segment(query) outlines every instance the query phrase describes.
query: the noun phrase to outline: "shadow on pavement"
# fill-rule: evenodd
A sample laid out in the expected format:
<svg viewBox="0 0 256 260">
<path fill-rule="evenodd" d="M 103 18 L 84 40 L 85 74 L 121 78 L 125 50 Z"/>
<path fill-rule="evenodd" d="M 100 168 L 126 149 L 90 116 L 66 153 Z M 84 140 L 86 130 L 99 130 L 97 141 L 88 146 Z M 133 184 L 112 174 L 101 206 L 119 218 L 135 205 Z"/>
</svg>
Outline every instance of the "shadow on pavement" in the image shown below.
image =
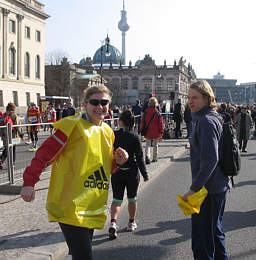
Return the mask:
<svg viewBox="0 0 256 260">
<path fill-rule="evenodd" d="M 241 157 L 251 157 L 255 156 L 256 158 L 256 153 L 247 153 L 249 154 L 245 153 L 240 153 Z"/>
<path fill-rule="evenodd" d="M 93 238 L 92 245 L 95 246 L 108 242 L 110 242 L 113 240 L 109 239 L 108 234 L 109 233 L 105 233 L 105 234 L 98 235 L 94 235 Z M 121 228 L 123 229 L 118 229 L 118 234 L 127 233 L 127 232 L 126 228 Z"/>
<path fill-rule="evenodd" d="M 139 260 L 143 259 L 147 260 L 166 259 L 167 253 L 170 260 L 170 252 L 165 251 L 163 248 L 154 246 L 131 246 L 133 247 L 118 248 L 118 247 L 100 250 L 96 249 L 93 250 L 93 254 L 94 260 L 104 260 L 102 259 L 110 260 L 108 259 L 115 260 L 134 260 L 139 259 Z"/>
<path fill-rule="evenodd" d="M 135 235 L 141 236 L 145 236 L 159 233 L 164 232 L 168 230 L 175 230 L 175 232 L 181 236 L 176 237 L 172 237 L 169 239 L 158 242 L 162 245 L 174 245 L 185 241 L 190 239 L 191 229 L 190 218 L 185 219 L 174 221 L 160 222 L 156 223 L 156 227 L 154 228 L 141 230 L 136 232 Z M 232 230 L 237 230 L 249 227 L 254 227 L 256 224 L 256 210 L 245 212 L 228 211 L 224 213 L 223 221 L 223 225 L 225 232 L 234 231 Z"/>
<path fill-rule="evenodd" d="M 256 181 L 252 180 L 253 181 L 246 181 L 240 182 L 236 184 L 235 183 L 235 188 L 238 187 L 250 185 L 256 185 Z"/>
<path fill-rule="evenodd" d="M 182 157 L 180 158 L 175 158 L 174 161 L 177 162 L 183 162 L 190 161 L 190 157 Z"/>
<path fill-rule="evenodd" d="M 252 210 L 252 211 L 245 212 L 233 211 L 227 211 L 224 213 L 223 222 L 224 231 L 227 232 L 235 230 L 237 230 L 249 227 L 255 227 L 256 223 L 256 210 Z"/>
<path fill-rule="evenodd" d="M 34 232 L 37 230 L 30 230 L 32 231 L 28 231 L 16 233 L 1 237 L 2 242 L 4 243 L 0 243 L 0 251 L 3 251 L 12 249 L 23 248 L 34 247 L 38 247 L 38 245 L 42 246 L 46 245 L 50 245 L 59 243 L 64 242 L 64 238 L 62 232 L 50 232 L 42 233 L 35 235 L 31 235 L 23 236 L 24 234 L 32 232 Z M 48 238 L 51 237 L 51 239 Z"/>
<path fill-rule="evenodd" d="M 162 245 L 172 245 L 183 242 L 189 239 L 190 239 L 190 228 L 191 230 L 190 223 L 190 217 L 186 219 L 179 220 L 175 221 L 171 221 L 161 222 L 156 223 L 156 228 L 147 229 L 139 231 L 136 232 L 135 235 L 145 236 L 159 233 L 164 232 L 168 230 L 175 230 L 175 234 L 176 233 L 182 236 L 172 238 L 165 240 L 160 241 L 161 246 Z"/>
<path fill-rule="evenodd" d="M 253 250 L 252 250 L 245 252 L 235 255 L 231 255 L 230 258 L 231 259 L 245 259 L 245 257 L 253 256 L 255 256 L 249 259 L 256 259 L 256 249 L 255 249 Z"/>
</svg>

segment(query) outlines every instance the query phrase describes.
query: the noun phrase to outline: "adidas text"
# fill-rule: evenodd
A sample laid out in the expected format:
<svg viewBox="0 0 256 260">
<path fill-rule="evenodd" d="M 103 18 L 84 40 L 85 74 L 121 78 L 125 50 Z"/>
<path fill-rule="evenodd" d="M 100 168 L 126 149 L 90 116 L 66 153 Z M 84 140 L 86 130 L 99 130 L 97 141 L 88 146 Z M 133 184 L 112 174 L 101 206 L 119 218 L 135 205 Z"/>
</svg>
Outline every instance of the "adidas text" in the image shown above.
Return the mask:
<svg viewBox="0 0 256 260">
<path fill-rule="evenodd" d="M 96 188 L 106 190 L 110 189 L 109 188 L 109 184 L 107 183 L 102 182 L 104 181 L 98 181 L 98 182 L 95 180 L 91 181 L 87 180 L 84 183 L 84 187 L 87 188 Z"/>
<path fill-rule="evenodd" d="M 100 169 L 95 171 L 92 175 L 88 176 L 88 178 L 84 183 L 84 187 L 87 188 L 96 188 L 100 190 L 108 190 L 109 188 L 109 183 L 104 170 L 103 167 L 100 167 Z"/>
</svg>

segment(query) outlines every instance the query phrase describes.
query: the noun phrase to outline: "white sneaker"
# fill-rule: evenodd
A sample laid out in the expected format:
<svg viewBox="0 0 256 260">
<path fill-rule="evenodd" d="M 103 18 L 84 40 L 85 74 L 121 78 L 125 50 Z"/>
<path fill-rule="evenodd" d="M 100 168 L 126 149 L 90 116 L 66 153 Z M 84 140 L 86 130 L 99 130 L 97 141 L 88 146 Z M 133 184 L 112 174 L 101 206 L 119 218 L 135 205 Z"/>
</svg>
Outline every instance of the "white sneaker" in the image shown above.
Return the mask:
<svg viewBox="0 0 256 260">
<path fill-rule="evenodd" d="M 112 239 L 116 239 L 117 237 L 117 231 L 116 233 L 117 229 L 117 226 L 115 222 L 111 222 L 109 228 L 109 238 Z"/>
<path fill-rule="evenodd" d="M 133 223 L 129 222 L 127 227 L 127 231 L 131 232 L 136 230 L 137 229 L 137 225 L 136 222 L 131 222 Z"/>
</svg>

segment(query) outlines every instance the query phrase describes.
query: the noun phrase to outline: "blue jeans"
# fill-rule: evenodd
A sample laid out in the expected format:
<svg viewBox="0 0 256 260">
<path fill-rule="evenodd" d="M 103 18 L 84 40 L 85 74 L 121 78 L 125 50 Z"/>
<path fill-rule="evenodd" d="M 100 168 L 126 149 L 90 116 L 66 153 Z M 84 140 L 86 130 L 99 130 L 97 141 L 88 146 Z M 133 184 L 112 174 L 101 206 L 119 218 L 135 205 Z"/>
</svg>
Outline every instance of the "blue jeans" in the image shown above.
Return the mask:
<svg viewBox="0 0 256 260">
<path fill-rule="evenodd" d="M 225 247 L 225 235 L 222 226 L 222 219 L 225 207 L 226 197 L 226 192 L 216 194 L 208 194 L 205 200 L 201 206 L 200 213 L 192 215 L 192 249 L 194 256 L 194 260 L 228 260 L 228 258 Z"/>
</svg>

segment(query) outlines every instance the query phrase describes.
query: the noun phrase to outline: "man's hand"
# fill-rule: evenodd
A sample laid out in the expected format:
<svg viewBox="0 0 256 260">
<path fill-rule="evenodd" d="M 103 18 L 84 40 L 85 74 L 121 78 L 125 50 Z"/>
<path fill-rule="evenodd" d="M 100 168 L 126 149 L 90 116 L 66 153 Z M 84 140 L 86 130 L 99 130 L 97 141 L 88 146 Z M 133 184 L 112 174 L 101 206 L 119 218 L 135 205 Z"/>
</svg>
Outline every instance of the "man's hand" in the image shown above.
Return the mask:
<svg viewBox="0 0 256 260">
<path fill-rule="evenodd" d="M 183 195 L 183 200 L 187 202 L 187 200 L 188 202 L 187 197 L 195 193 L 194 191 L 190 190 L 188 192 Z"/>
<path fill-rule="evenodd" d="M 115 157 L 116 162 L 118 165 L 122 165 L 128 160 L 129 156 L 129 154 L 123 149 L 119 147 L 115 150 L 114 158 Z"/>
<path fill-rule="evenodd" d="M 29 202 L 33 201 L 35 198 L 35 192 L 34 187 L 30 186 L 26 186 L 22 187 L 20 194 L 24 201 Z"/>
</svg>

